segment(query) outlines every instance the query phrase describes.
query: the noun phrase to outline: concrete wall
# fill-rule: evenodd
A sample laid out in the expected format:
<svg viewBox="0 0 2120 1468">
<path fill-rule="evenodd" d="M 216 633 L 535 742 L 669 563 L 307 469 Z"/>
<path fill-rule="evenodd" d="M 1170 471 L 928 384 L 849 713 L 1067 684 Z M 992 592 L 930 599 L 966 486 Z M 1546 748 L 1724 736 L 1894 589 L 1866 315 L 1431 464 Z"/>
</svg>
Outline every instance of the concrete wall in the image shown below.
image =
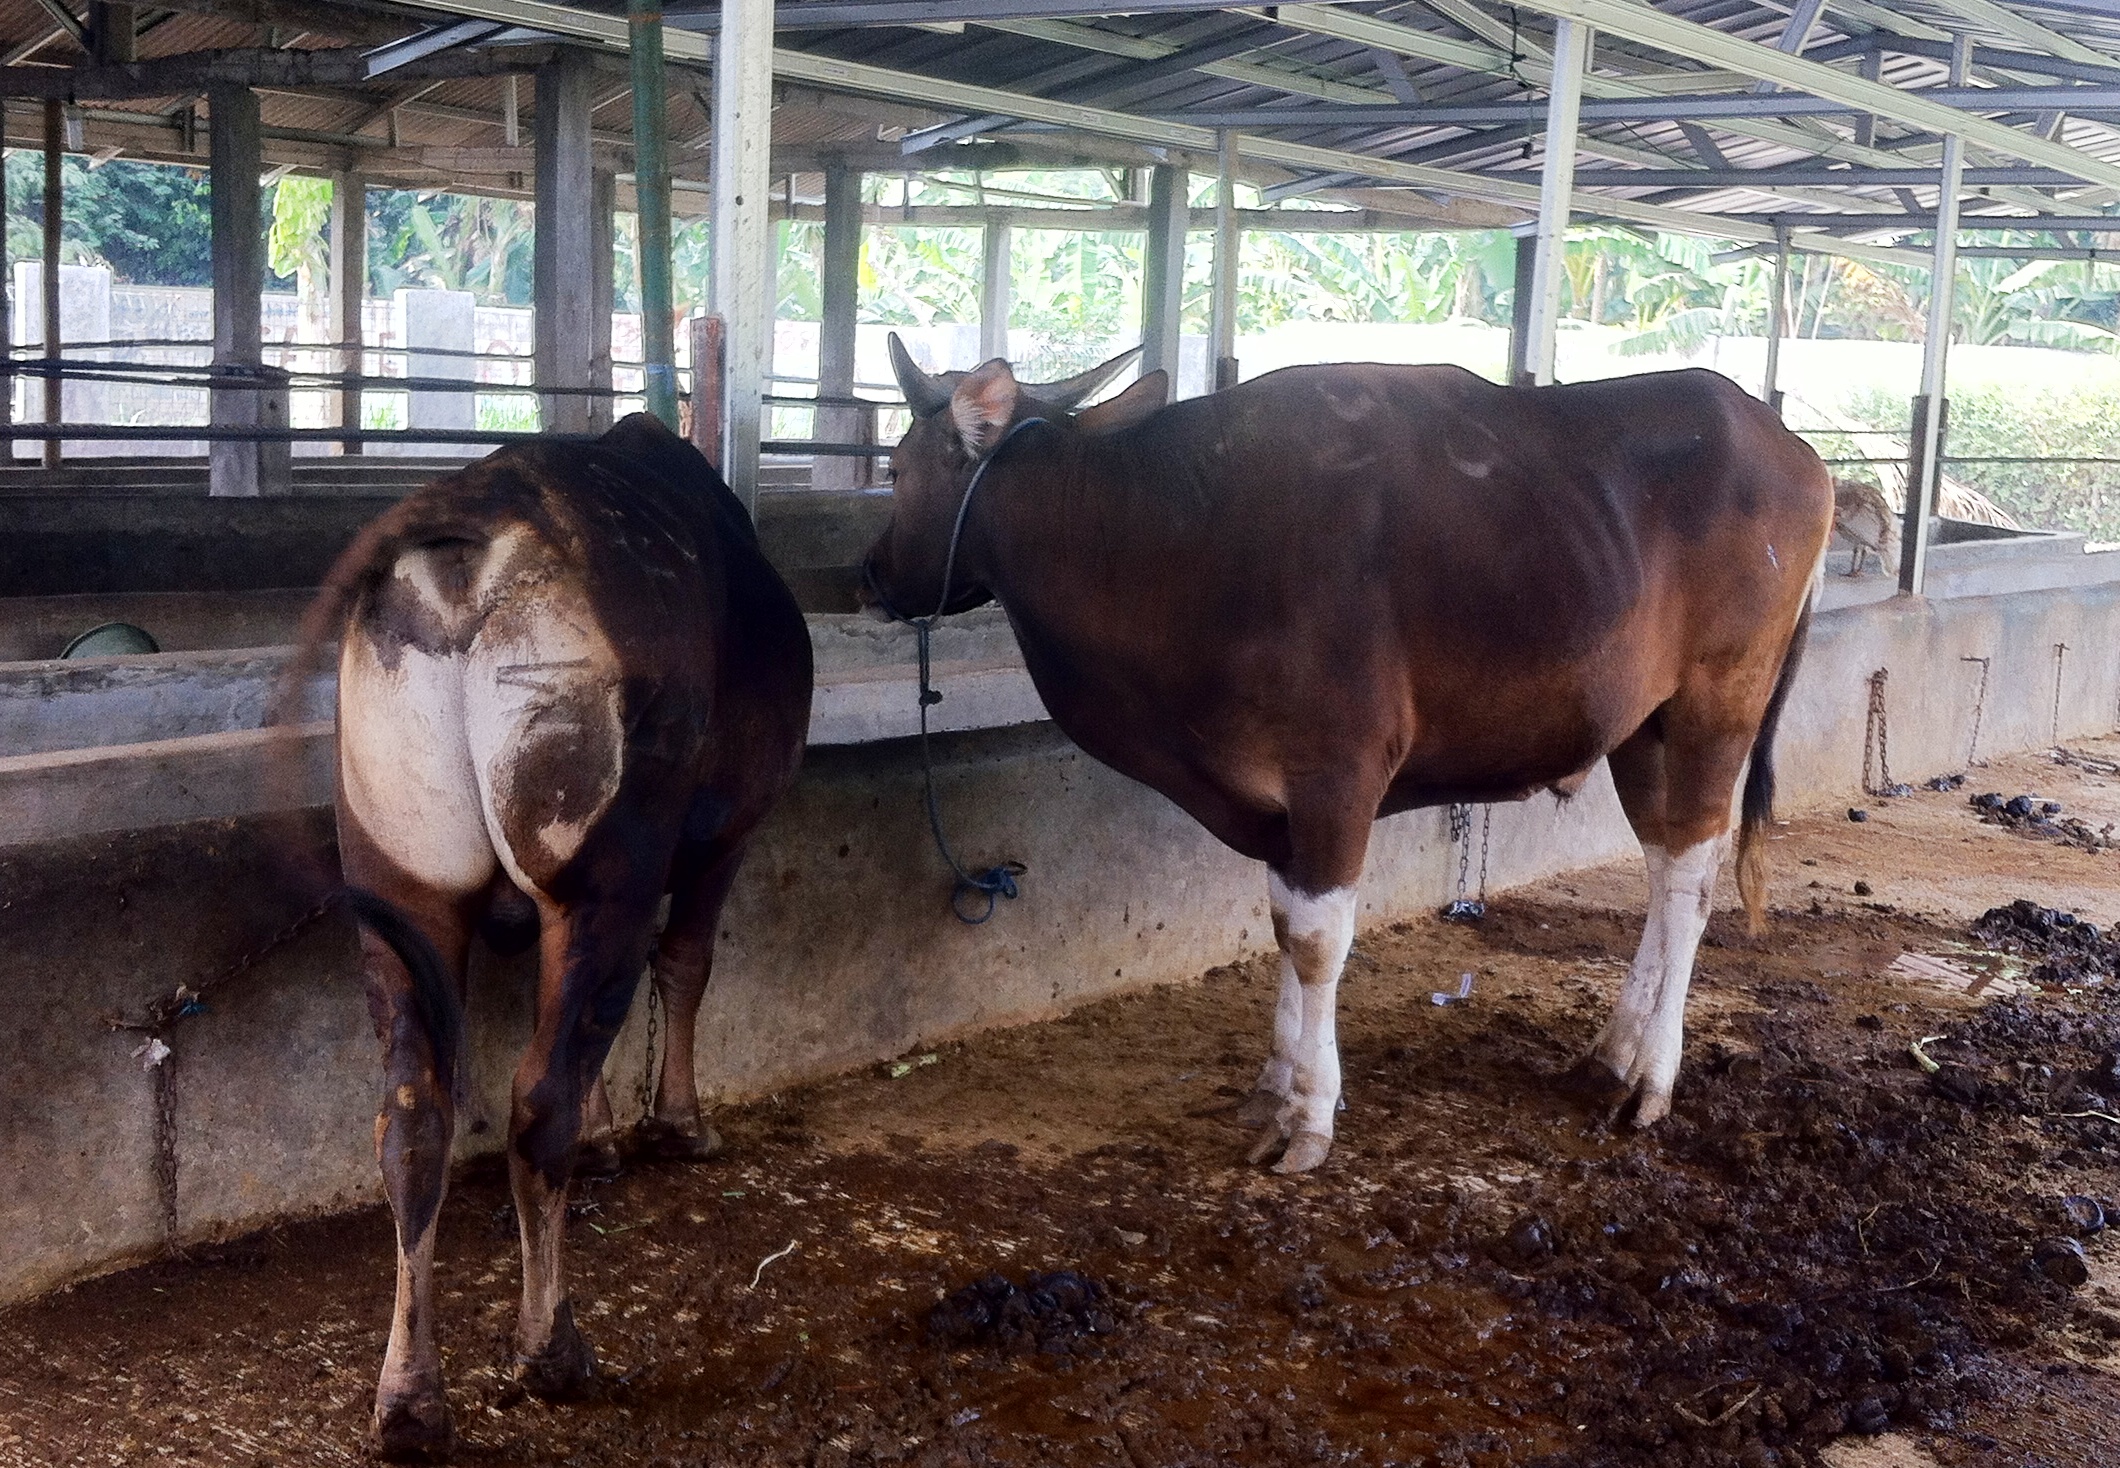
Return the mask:
<svg viewBox="0 0 2120 1468">
<path fill-rule="evenodd" d="M 907 741 L 813 750 L 796 790 L 767 826 L 733 896 L 702 1032 L 700 1081 L 712 1096 L 752 1095 L 983 1026 L 1034 1019 L 1117 989 L 1186 978 L 1268 941 L 1262 873 L 1216 845 L 1165 800 L 1093 763 L 1045 724 L 938 738 L 939 790 L 953 840 L 968 861 L 1025 861 L 1024 895 L 980 929 L 947 916 L 948 876 L 927 840 L 916 753 Z M 104 1024 L 217 969 L 282 923 L 294 900 L 276 885 L 288 863 L 255 822 L 217 822 L 0 848 L 0 1116 L 0 1176 L 38 1178 L 37 1188 L 0 1190 L 0 1297 L 17 1296 L 150 1252 L 157 1246 L 151 1077 L 132 1053 L 140 1039 Z M 346 931 L 333 920 L 279 951 L 174 1034 L 182 1233 L 202 1239 L 377 1195 L 369 1134 L 378 1075 Z M 1994 657 L 1983 744 L 1990 752 L 2047 743 L 2053 706 L 2053 644 L 2066 641 L 2059 729 L 2065 738 L 2114 727 L 2120 586 L 1857 607 L 1822 614 L 1781 742 L 1784 804 L 1846 799 L 1859 782 L 1868 673 L 1890 668 L 1894 774 L 1907 779 L 1962 766 L 1972 709 L 1967 653 Z M 1633 845 L 1603 775 L 1568 806 L 1543 798 L 1495 811 L 1492 874 L 1497 887 L 1629 852 Z M 1363 896 L 1365 923 L 1421 912 L 1451 895 L 1455 873 L 1441 812 L 1418 812 L 1379 824 Z M 478 1088 L 492 1117 L 524 1025 L 524 976 L 496 968 L 475 982 Z M 611 1066 L 616 1103 L 629 1114 L 642 1060 L 637 1023 L 622 1036 Z M 497 1145 L 491 1130 L 463 1138 L 467 1149 Z"/>
</svg>

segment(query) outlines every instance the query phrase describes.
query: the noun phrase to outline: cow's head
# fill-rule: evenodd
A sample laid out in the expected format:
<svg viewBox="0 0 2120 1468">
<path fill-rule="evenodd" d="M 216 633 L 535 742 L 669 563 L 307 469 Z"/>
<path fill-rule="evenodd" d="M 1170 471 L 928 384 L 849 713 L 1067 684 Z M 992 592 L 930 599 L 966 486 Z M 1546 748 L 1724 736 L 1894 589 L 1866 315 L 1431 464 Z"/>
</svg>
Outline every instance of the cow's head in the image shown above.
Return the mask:
<svg viewBox="0 0 2120 1468">
<path fill-rule="evenodd" d="M 969 372 L 926 373 L 914 363 L 895 332 L 888 340 L 894 371 L 915 421 L 892 453 L 889 472 L 893 487 L 892 519 L 864 560 L 862 595 L 864 605 L 909 617 L 934 612 L 943 596 L 943 576 L 959 508 L 978 468 L 1024 419 L 1038 418 L 1083 432 L 1109 432 L 1148 415 L 1168 399 L 1167 379 L 1161 371 L 1150 373 L 1114 399 L 1076 415 L 1076 408 L 1118 374 L 1139 352 L 1134 348 L 1074 377 L 1050 384 L 1019 383 L 1006 360 L 996 358 Z M 991 599 L 978 571 L 960 554 L 952 573 L 947 611 L 963 611 Z"/>
</svg>

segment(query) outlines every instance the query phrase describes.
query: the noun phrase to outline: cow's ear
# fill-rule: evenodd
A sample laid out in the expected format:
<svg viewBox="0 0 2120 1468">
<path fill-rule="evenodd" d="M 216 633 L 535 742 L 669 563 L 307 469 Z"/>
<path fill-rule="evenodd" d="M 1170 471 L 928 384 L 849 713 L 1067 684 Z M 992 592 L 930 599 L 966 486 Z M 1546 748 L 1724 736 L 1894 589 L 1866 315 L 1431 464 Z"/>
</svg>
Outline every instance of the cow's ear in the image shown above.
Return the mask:
<svg viewBox="0 0 2120 1468">
<path fill-rule="evenodd" d="M 1007 362 L 996 357 L 965 376 L 955 386 L 948 405 L 952 421 L 968 452 L 975 458 L 984 455 L 996 445 L 1013 420 L 1020 396 L 1020 387 Z"/>
<path fill-rule="evenodd" d="M 1092 436 L 1110 434 L 1138 424 L 1166 405 L 1169 397 L 1168 374 L 1159 368 L 1144 375 L 1117 396 L 1074 415 L 1073 423 L 1081 431 Z"/>
</svg>

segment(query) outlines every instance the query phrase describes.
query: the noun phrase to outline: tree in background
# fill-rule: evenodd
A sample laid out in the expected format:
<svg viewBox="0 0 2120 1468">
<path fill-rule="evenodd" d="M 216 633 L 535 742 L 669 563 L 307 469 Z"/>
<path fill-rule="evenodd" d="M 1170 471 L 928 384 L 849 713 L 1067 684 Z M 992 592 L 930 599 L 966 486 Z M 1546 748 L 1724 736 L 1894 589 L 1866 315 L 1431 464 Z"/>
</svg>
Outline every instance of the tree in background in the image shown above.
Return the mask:
<svg viewBox="0 0 2120 1468">
<path fill-rule="evenodd" d="M 203 170 L 116 160 L 97 166 L 78 156 L 62 159 L 62 263 L 107 266 L 121 283 L 172 286 L 207 286 L 211 280 L 210 188 Z M 42 258 L 43 165 L 40 153 L 15 149 L 6 156 L 7 221 L 6 248 L 11 260 Z"/>
<path fill-rule="evenodd" d="M 268 233 L 268 267 L 275 275 L 294 277 L 299 304 L 297 340 L 322 342 L 330 339 L 328 301 L 329 253 L 328 232 L 333 190 L 328 179 L 287 176 L 278 181 L 273 193 L 270 229 Z"/>
</svg>

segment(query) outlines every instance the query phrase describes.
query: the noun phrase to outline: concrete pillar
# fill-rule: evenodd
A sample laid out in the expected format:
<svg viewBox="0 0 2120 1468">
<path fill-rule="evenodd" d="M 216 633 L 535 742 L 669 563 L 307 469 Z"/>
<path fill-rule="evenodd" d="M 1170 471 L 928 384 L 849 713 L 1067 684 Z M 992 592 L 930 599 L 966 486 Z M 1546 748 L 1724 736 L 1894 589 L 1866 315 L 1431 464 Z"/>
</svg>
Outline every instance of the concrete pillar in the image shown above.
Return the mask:
<svg viewBox="0 0 2120 1468">
<path fill-rule="evenodd" d="M 1900 587 L 1903 594 L 1920 595 L 1924 590 L 1927 559 L 1932 540 L 1931 521 L 1940 487 L 1943 426 L 1947 416 L 1946 365 L 1954 310 L 1958 219 L 1964 157 L 1963 137 L 1955 133 L 1944 135 L 1920 389 L 1911 439 L 1900 561 Z M 1953 35 L 1950 66 L 1951 85 L 1965 86 L 1970 63 L 1973 37 L 1961 31 Z"/>
<path fill-rule="evenodd" d="M 1546 151 L 1541 176 L 1541 198 L 1528 327 L 1525 366 L 1536 385 L 1553 383 L 1566 234 L 1571 205 L 1580 102 L 1592 41 L 1589 27 L 1566 18 L 1556 21 L 1552 89 L 1549 95 L 1546 126 Z"/>
<path fill-rule="evenodd" d="M 588 268 L 591 292 L 591 357 L 592 383 L 607 389 L 613 385 L 613 317 L 615 309 L 615 226 L 617 207 L 617 184 L 614 170 L 600 165 L 592 172 L 591 253 Z M 590 431 L 601 433 L 612 426 L 615 419 L 615 404 L 607 393 L 587 399 L 587 414 Z"/>
<path fill-rule="evenodd" d="M 1009 357 L 1008 321 L 1012 298 L 1011 267 L 1012 230 L 1006 222 L 990 217 L 983 226 L 983 249 L 979 356 L 982 361 Z"/>
<path fill-rule="evenodd" d="M 774 0 L 723 0 L 713 73 L 711 307 L 724 321 L 725 355 L 722 474 L 747 509 L 756 505 L 764 375 L 769 371 L 774 304 L 769 215 Z"/>
<path fill-rule="evenodd" d="M 0 355 L 0 426 L 12 424 L 14 417 L 15 356 L 11 351 Z M 9 272 L 0 269 L 0 344 L 12 344 L 15 340 L 15 292 Z M 4 166 L 0 166 L 0 223 L 10 217 Z M 0 463 L 13 463 L 13 440 L 0 439 L 7 446 L 0 450 Z M 4 259 L 4 236 L 0 236 L 0 259 Z M 0 117 L 4 117 L 4 99 L 0 99 Z M 4 160 L 4 152 L 0 152 L 0 160 Z"/>
<path fill-rule="evenodd" d="M 211 395 L 213 425 L 238 429 L 284 429 L 288 422 L 286 390 L 264 386 L 275 375 L 283 385 L 286 375 L 263 365 L 261 295 L 264 278 L 264 226 L 261 216 L 261 142 L 259 104 L 255 92 L 236 84 L 216 83 L 209 89 L 212 271 L 214 294 L 214 362 L 217 380 L 256 381 L 261 387 L 216 388 Z M 210 494 L 249 497 L 290 487 L 290 444 L 216 440 L 210 445 Z"/>
<path fill-rule="evenodd" d="M 1235 384 L 1238 374 L 1235 345 L 1242 234 L 1235 214 L 1235 174 L 1237 159 L 1235 134 L 1225 130 L 1219 140 L 1209 355 L 1211 388 L 1218 391 Z"/>
<path fill-rule="evenodd" d="M 60 101 L 47 98 L 43 108 L 43 141 L 44 187 L 42 239 L 42 353 L 47 362 L 56 363 L 63 355 L 60 285 L 61 228 L 63 205 L 63 119 Z M 53 373 L 44 377 L 43 394 L 44 421 L 48 426 L 62 422 L 62 381 Z M 62 445 L 56 438 L 44 440 L 42 457 L 45 468 L 57 469 L 62 461 Z"/>
<path fill-rule="evenodd" d="M 476 350 L 475 297 L 471 292 L 400 289 L 393 298 L 394 334 L 406 353 L 406 376 L 417 379 L 476 382 L 476 359 L 459 354 Z M 476 394 L 452 389 L 414 389 L 409 392 L 407 426 L 430 433 L 476 428 Z M 417 456 L 478 456 L 484 450 L 468 443 L 439 440 L 423 440 L 401 446 L 404 453 Z"/>
<path fill-rule="evenodd" d="M 87 27 L 91 59 L 98 64 L 126 64 L 136 61 L 137 14 L 135 5 L 107 0 L 91 0 L 88 6 Z"/>
<path fill-rule="evenodd" d="M 841 163 L 828 165 L 825 175 L 825 221 L 820 277 L 819 397 L 852 397 L 856 374 L 859 272 L 862 234 L 862 172 Z M 864 409 L 828 406 L 816 411 L 816 437 L 823 442 L 867 442 L 873 420 Z M 813 461 L 813 488 L 846 490 L 870 483 L 869 464 L 858 459 L 820 456 Z"/>
<path fill-rule="evenodd" d="M 1535 288 L 1535 267 L 1537 244 L 1535 233 L 1521 228 L 1514 232 L 1512 306 L 1505 380 L 1511 386 L 1529 385 L 1533 379 L 1529 368 L 1532 306 Z"/>
<path fill-rule="evenodd" d="M 537 383 L 555 389 L 593 389 L 609 387 L 611 264 L 608 172 L 597 169 L 591 134 L 594 69 L 588 54 L 567 49 L 537 72 L 534 126 L 535 169 L 534 294 L 534 362 Z M 543 421 L 546 431 L 587 434 L 608 418 L 608 399 L 571 392 L 554 392 L 543 397 Z"/>
<path fill-rule="evenodd" d="M 1152 169 L 1145 248 L 1141 374 L 1161 368 L 1169 373 L 1171 395 L 1175 398 L 1180 367 L 1180 339 L 1186 235 L 1190 219 L 1187 169 L 1165 164 Z"/>
<path fill-rule="evenodd" d="M 362 310 L 367 288 L 366 235 L 367 219 L 365 182 L 358 174 L 338 173 L 332 176 L 332 205 L 329 240 L 330 337 L 337 346 L 337 370 L 358 376 L 364 370 Z M 357 431 L 361 426 L 362 394 L 358 388 L 346 388 L 337 394 L 329 412 L 336 425 Z M 356 439 L 340 446 L 343 453 L 358 454 L 363 446 Z"/>
<path fill-rule="evenodd" d="M 1778 385 L 1781 345 L 1788 328 L 1788 280 L 1791 251 L 1789 226 L 1782 224 L 1776 226 L 1777 245 L 1770 308 L 1762 397 L 1777 413 L 1781 410 L 1783 395 Z"/>
</svg>

